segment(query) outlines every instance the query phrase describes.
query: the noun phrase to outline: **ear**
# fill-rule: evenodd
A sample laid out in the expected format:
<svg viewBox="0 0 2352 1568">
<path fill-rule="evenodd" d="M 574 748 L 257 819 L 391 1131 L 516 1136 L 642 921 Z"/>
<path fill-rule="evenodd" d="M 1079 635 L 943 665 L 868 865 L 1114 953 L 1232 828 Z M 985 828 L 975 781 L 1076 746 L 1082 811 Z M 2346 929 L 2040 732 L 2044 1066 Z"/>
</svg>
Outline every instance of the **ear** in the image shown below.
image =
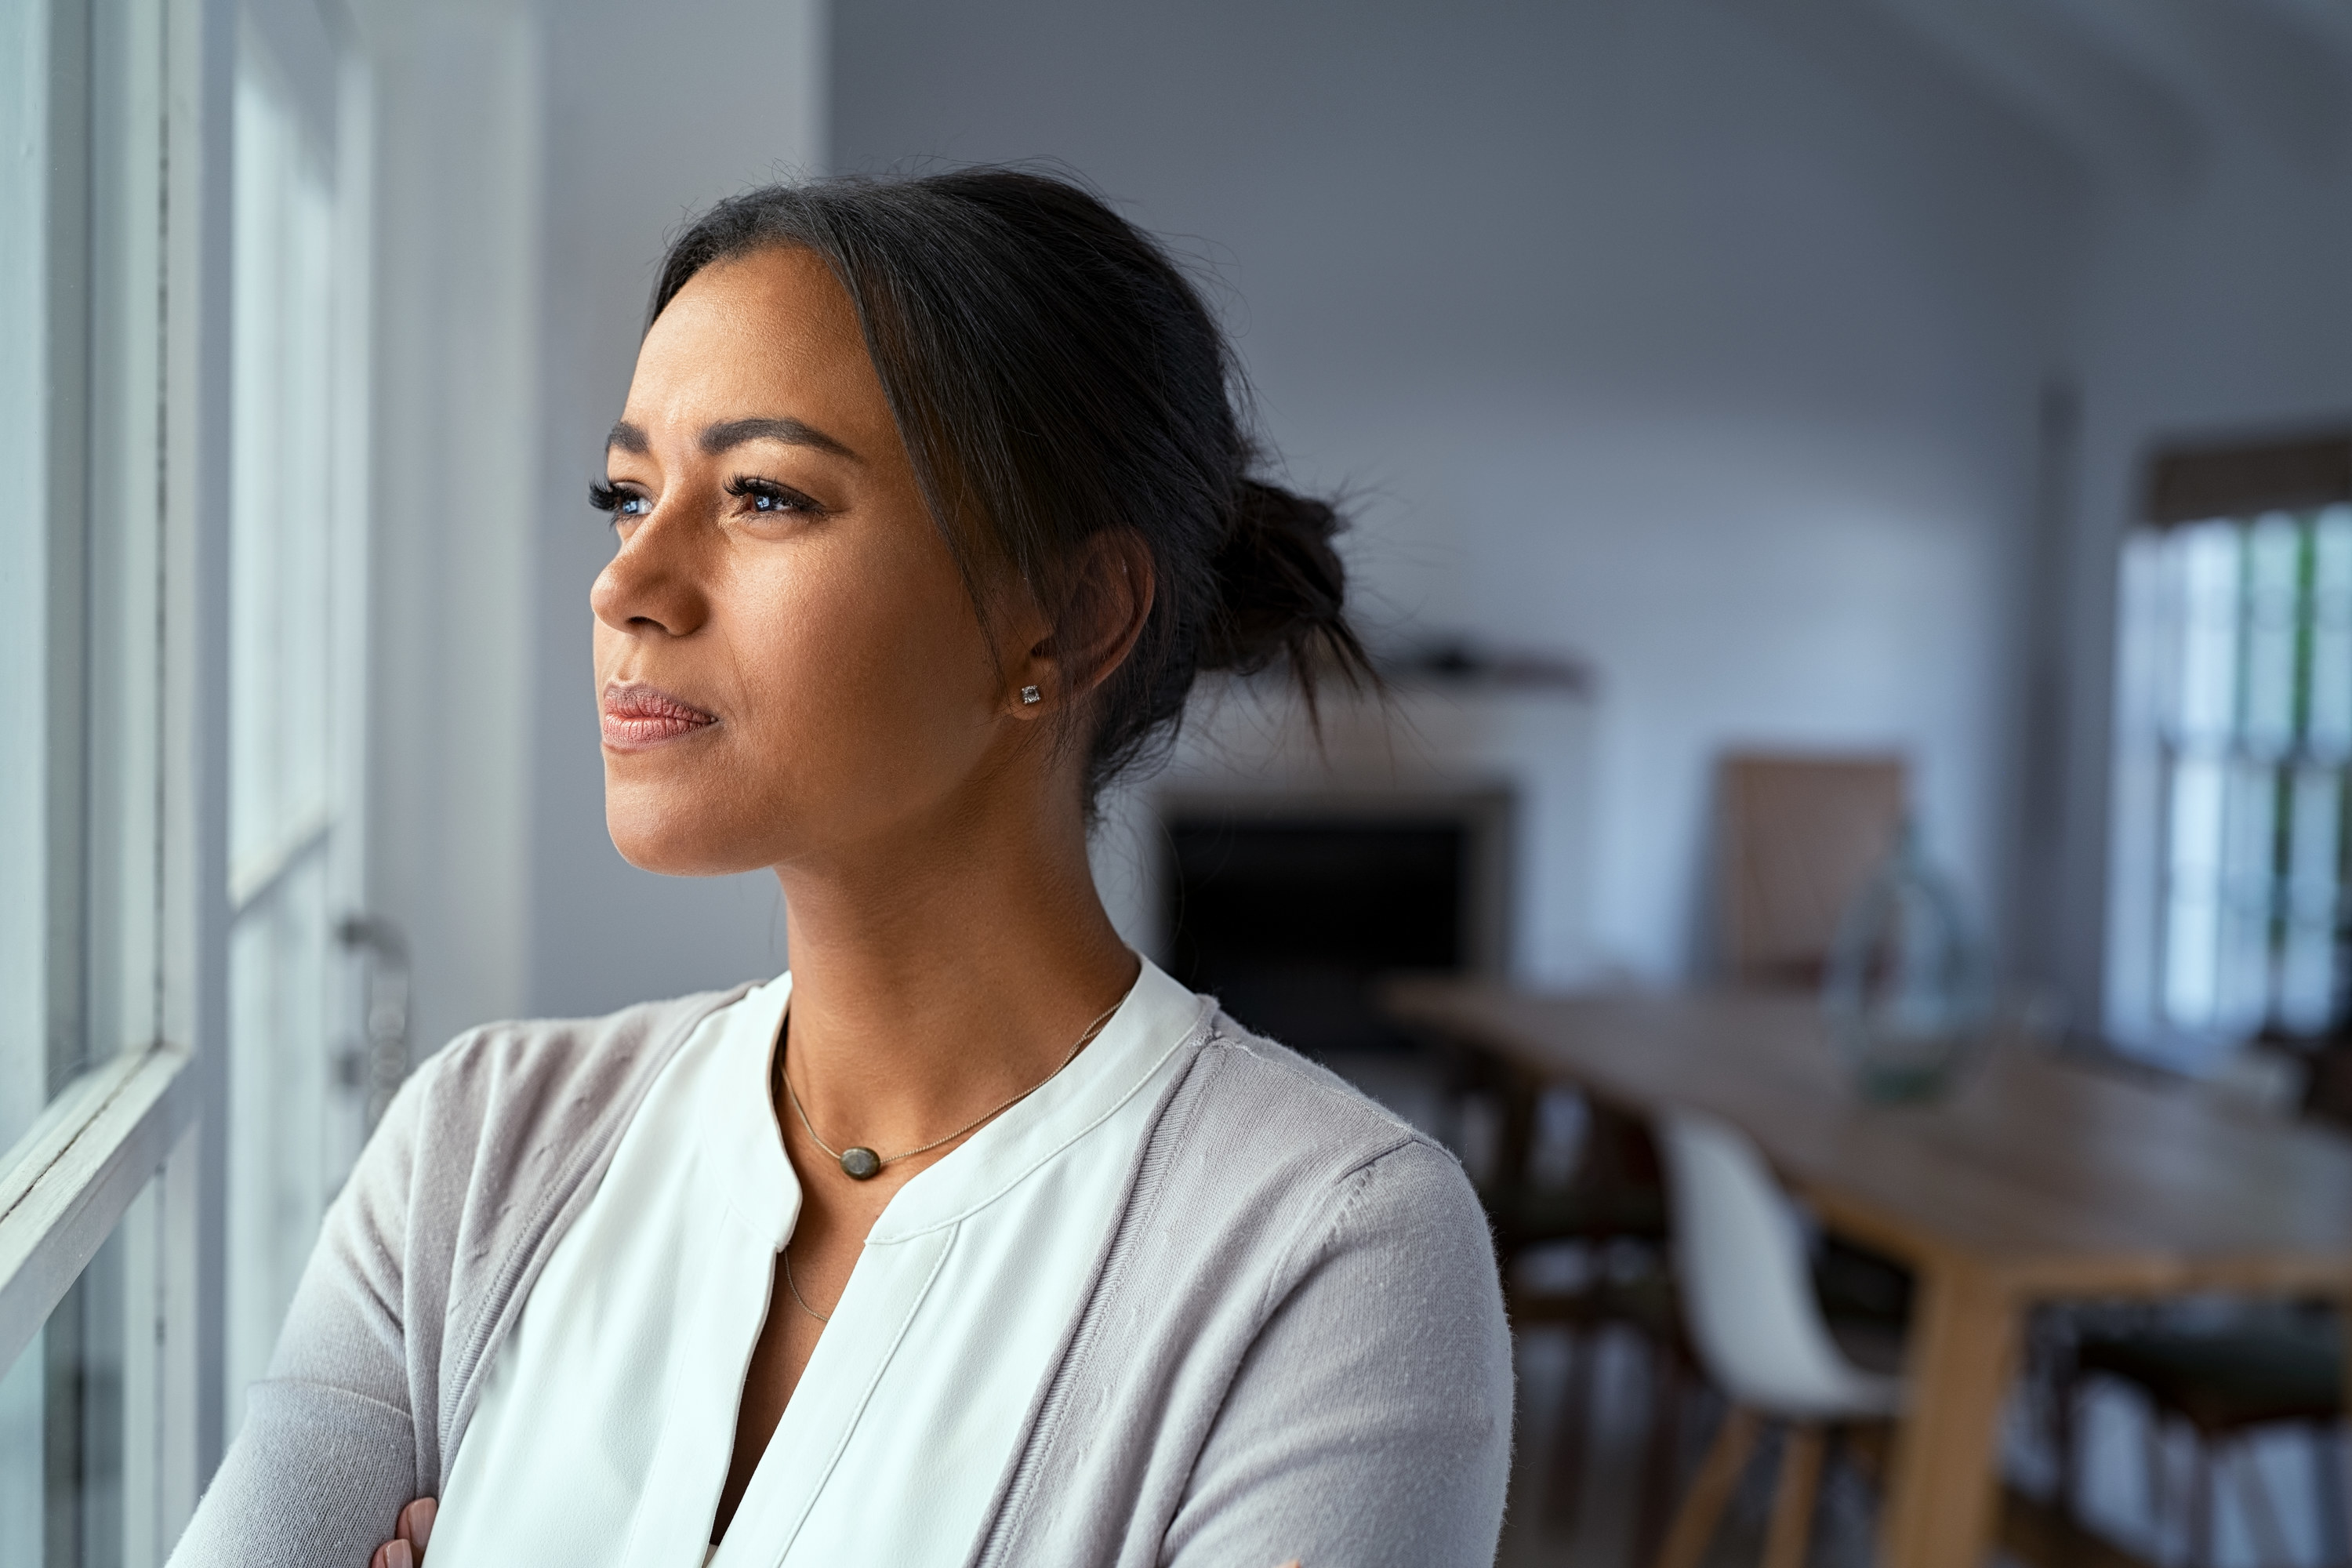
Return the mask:
<svg viewBox="0 0 2352 1568">
<path fill-rule="evenodd" d="M 1126 527 L 1101 530 L 1083 542 L 1047 629 L 1010 664 L 1010 707 L 1018 717 L 1034 717 L 1068 709 L 1108 678 L 1135 648 L 1157 595 L 1151 553 L 1139 533 Z"/>
</svg>

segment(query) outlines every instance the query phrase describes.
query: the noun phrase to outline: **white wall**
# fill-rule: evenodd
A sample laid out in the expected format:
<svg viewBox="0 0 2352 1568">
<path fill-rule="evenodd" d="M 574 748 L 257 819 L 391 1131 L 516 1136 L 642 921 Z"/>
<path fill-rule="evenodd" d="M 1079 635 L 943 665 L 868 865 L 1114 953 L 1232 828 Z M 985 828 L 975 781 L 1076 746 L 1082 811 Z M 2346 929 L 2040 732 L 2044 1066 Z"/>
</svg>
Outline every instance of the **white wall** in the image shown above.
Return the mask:
<svg viewBox="0 0 2352 1568">
<path fill-rule="evenodd" d="M 542 6 L 548 79 L 541 303 L 542 424 L 538 489 L 528 510 L 533 528 L 537 668 L 532 671 L 531 908 L 528 1007 L 538 1014 L 582 1013 L 773 973 L 783 965 L 782 910 L 768 874 L 700 882 L 655 877 L 629 868 L 612 847 L 604 825 L 601 763 L 590 661 L 589 586 L 610 552 L 610 536 L 584 500 L 587 484 L 603 474 L 603 437 L 622 408 L 648 293 L 665 239 L 716 197 L 821 165 L 825 121 L 825 52 L 822 0 L 671 0 L 658 7 L 623 0 L 550 0 Z"/>
<path fill-rule="evenodd" d="M 841 0 L 835 18 L 835 166 L 1053 156 L 1075 166 L 1139 221 L 1209 260 L 1275 438 L 1297 480 L 1360 496 L 1351 558 L 1373 619 L 1584 653 L 1601 670 L 1591 963 L 1667 980 L 1697 962 L 1710 760 L 1733 743 L 1906 747 L 1918 762 L 1931 843 L 1997 909 L 2010 830 L 2014 625 L 2033 470 L 2034 405 L 2082 186 L 2064 156 L 1861 8 L 1822 36 L 1768 19 L 1805 10 L 1673 0 L 1635 7 L 1304 3 L 1108 6 L 1079 0 Z"/>
</svg>

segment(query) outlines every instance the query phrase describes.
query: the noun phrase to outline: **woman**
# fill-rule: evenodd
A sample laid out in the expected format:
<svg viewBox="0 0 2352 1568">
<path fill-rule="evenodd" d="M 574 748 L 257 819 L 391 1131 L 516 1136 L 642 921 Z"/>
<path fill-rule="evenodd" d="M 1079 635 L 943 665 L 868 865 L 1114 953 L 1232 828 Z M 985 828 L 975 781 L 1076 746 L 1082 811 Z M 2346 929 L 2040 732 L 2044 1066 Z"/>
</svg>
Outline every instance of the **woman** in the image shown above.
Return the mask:
<svg viewBox="0 0 2352 1568">
<path fill-rule="evenodd" d="M 679 876 L 773 868 L 784 894 L 792 972 L 770 984 L 574 1021 L 496 1025 L 462 1037 L 417 1070 L 331 1214 L 266 1382 L 174 1561 L 210 1564 L 435 1564 L 1107 1563 L 1328 1568 L 1489 1563 L 1501 1514 L 1511 1412 L 1507 1335 L 1481 1211 L 1450 1157 L 1326 1073 L 1240 1027 L 1120 943 L 1090 881 L 1086 829 L 1098 791 L 1171 732 L 1200 669 L 1365 672 L 1343 609 L 1333 511 L 1252 478 L 1226 346 L 1198 297 L 1152 243 L 1082 191 L 1028 173 L 978 170 L 917 180 L 771 187 L 719 204 L 671 247 L 595 503 L 612 515 L 618 548 L 592 593 L 610 832 L 632 863 Z"/>
</svg>

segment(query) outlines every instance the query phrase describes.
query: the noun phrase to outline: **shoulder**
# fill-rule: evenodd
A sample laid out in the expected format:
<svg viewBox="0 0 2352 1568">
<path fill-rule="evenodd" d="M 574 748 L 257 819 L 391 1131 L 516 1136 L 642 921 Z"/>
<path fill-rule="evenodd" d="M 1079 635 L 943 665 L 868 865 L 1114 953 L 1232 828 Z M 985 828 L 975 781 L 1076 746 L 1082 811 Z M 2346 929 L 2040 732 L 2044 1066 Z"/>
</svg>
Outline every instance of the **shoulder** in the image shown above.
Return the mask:
<svg viewBox="0 0 2352 1568">
<path fill-rule="evenodd" d="M 512 1020 L 486 1024 L 461 1034 L 420 1064 L 404 1090 L 445 1111 L 463 1107 L 512 1110 L 618 1086 L 657 1069 L 694 1026 L 741 997 L 751 987 L 747 986 L 644 1003 L 596 1017 Z"/>
<path fill-rule="evenodd" d="M 1220 1010 L 1167 1110 L 1168 1131 L 1192 1142 L 1228 1147 L 1238 1157 L 1233 1169 L 1237 1176 L 1279 1165 L 1294 1175 L 1307 1168 L 1336 1183 L 1402 1152 L 1402 1168 L 1441 1170 L 1460 1177 L 1458 1163 L 1442 1144 L 1330 1070 L 1267 1037 L 1253 1033 Z"/>
<path fill-rule="evenodd" d="M 1033 1428 L 983 1561 L 1233 1562 L 1274 1538 L 1309 1561 L 1467 1561 L 1491 1556 L 1510 1425 L 1509 1344 L 1489 1233 L 1475 1192 L 1447 1150 L 1330 1072 L 1217 1014 L 1163 1097 L 1100 1273 Z M 1386 1541 L 1396 1500 L 1427 1497 L 1434 1476 L 1447 1506 L 1422 1512 L 1468 1521 L 1453 1533 L 1484 1547 L 1414 1553 L 1435 1528 L 1424 1518 Z"/>
<path fill-rule="evenodd" d="M 329 1219 L 331 1238 L 340 1218 L 402 1251 L 448 1250 L 460 1228 L 477 1228 L 485 1215 L 507 1216 L 594 1168 L 599 1152 L 617 1138 L 645 1089 L 696 1025 L 743 994 L 741 988 L 640 1005 L 596 1018 L 508 1021 L 477 1026 L 432 1054 L 411 1073 L 373 1131 Z"/>
<path fill-rule="evenodd" d="M 1445 1246 L 1494 1265 L 1484 1211 L 1454 1156 L 1442 1145 L 1330 1071 L 1219 1013 L 1188 1068 L 1170 1096 L 1146 1152 L 1138 1196 L 1165 1216 L 1188 1215 L 1181 1226 L 1202 1247 L 1232 1257 L 1252 1253 L 1273 1288 L 1339 1248 Z"/>
<path fill-rule="evenodd" d="M 420 1064 L 392 1106 L 353 1175 L 353 1188 L 396 1186 L 411 1224 L 439 1231 L 444 1245 L 487 1242 L 485 1226 L 528 1225 L 601 1167 L 650 1084 L 698 1025 L 740 997 L 747 987 L 634 1005 L 599 1017 L 506 1021 L 469 1029 Z"/>
</svg>

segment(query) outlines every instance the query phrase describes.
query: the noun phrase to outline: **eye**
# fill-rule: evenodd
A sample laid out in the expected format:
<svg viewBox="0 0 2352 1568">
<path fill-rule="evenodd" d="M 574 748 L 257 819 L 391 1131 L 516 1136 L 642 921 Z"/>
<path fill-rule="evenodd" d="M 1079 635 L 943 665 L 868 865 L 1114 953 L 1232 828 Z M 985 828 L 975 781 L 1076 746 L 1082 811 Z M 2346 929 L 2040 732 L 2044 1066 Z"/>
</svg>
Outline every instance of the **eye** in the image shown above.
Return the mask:
<svg viewBox="0 0 2352 1568">
<path fill-rule="evenodd" d="M 615 526 L 623 521 L 639 520 L 652 510 L 652 499 L 634 488 L 625 488 L 598 480 L 590 484 L 589 498 L 592 507 L 607 513 Z"/>
<path fill-rule="evenodd" d="M 725 488 L 728 494 L 745 500 L 752 511 L 761 513 L 814 516 L 822 514 L 825 509 L 803 493 L 774 481 L 752 476 L 740 476 L 730 480 Z"/>
</svg>

